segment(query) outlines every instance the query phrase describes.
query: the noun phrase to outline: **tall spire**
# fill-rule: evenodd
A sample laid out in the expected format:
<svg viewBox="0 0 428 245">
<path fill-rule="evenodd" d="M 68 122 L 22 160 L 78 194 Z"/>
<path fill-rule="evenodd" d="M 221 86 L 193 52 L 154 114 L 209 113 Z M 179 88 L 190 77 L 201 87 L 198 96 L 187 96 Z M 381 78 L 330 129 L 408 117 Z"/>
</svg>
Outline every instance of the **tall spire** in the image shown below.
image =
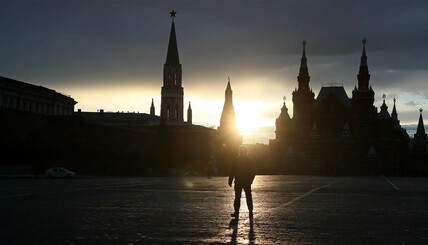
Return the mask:
<svg viewBox="0 0 428 245">
<path fill-rule="evenodd" d="M 298 90 L 301 91 L 309 91 L 309 84 L 310 78 L 308 70 L 306 54 L 306 50 L 305 49 L 307 43 L 308 42 L 304 41 L 302 43 L 303 48 L 301 62 L 299 73 L 298 78 L 297 76 L 298 82 Z"/>
<path fill-rule="evenodd" d="M 227 86 L 226 91 L 231 91 L 230 78 L 229 76 L 228 78 L 228 82 Z"/>
<path fill-rule="evenodd" d="M 419 109 L 420 113 L 419 119 L 416 135 L 414 136 L 419 135 L 425 135 L 425 131 L 423 119 L 422 114 L 423 109 L 421 108 Z"/>
<path fill-rule="evenodd" d="M 428 150 L 427 138 L 427 134 L 425 132 L 424 124 L 422 114 L 423 109 L 421 108 L 419 109 L 420 113 L 419 120 L 416 134 L 414 134 L 414 141 L 413 139 L 414 148 L 415 152 L 422 152 L 426 153 Z"/>
<path fill-rule="evenodd" d="M 189 103 L 187 113 L 187 122 L 188 124 L 192 124 L 192 114 L 191 103 L 189 100 Z"/>
<path fill-rule="evenodd" d="M 231 130 L 236 130 L 236 117 L 232 100 L 232 91 L 230 83 L 230 79 L 228 76 L 228 82 L 227 87 L 225 93 L 225 101 L 220 121 L 220 128 L 224 129 L 229 128 Z"/>
<path fill-rule="evenodd" d="M 152 117 L 155 116 L 155 110 L 153 98 L 152 99 L 150 110 L 150 114 Z"/>
<path fill-rule="evenodd" d="M 231 87 L 230 81 L 230 77 L 228 77 L 228 82 L 227 87 L 225 91 L 225 101 L 229 103 L 229 102 L 232 103 L 232 92 L 233 94 Z"/>
<path fill-rule="evenodd" d="M 179 64 L 179 58 L 177 44 L 175 29 L 174 20 L 176 12 L 173 10 L 169 13 L 171 14 L 172 22 L 170 34 L 169 44 L 168 47 L 168 51 L 167 55 L 166 64 Z"/>
<path fill-rule="evenodd" d="M 393 109 L 391 115 L 392 119 L 395 121 L 399 120 L 398 119 L 398 114 L 396 110 L 396 98 L 394 98 L 393 101 L 394 102 Z"/>
<path fill-rule="evenodd" d="M 160 116 L 165 119 L 167 119 L 168 123 L 175 124 L 180 124 L 184 122 L 183 117 L 184 106 L 183 102 L 184 90 L 182 86 L 182 69 L 179 60 L 176 36 L 174 22 L 176 13 L 173 9 L 170 13 L 172 20 L 171 30 L 166 61 L 164 65 L 163 74 L 163 86 L 161 92 L 162 96 L 161 103 Z"/>
<path fill-rule="evenodd" d="M 367 41 L 367 39 L 365 38 L 362 39 L 363 49 L 361 59 L 360 66 L 367 66 L 367 58 L 366 54 L 365 45 Z"/>
<path fill-rule="evenodd" d="M 368 90 L 369 88 L 369 84 L 370 76 L 367 63 L 367 58 L 365 46 L 366 46 L 367 39 L 363 37 L 362 42 L 363 48 L 360 65 L 359 72 L 357 76 L 358 80 L 358 90 Z"/>
<path fill-rule="evenodd" d="M 307 68 L 307 61 L 305 49 L 306 43 L 306 41 L 303 41 L 302 43 L 303 49 L 301 61 L 301 68 Z"/>
</svg>

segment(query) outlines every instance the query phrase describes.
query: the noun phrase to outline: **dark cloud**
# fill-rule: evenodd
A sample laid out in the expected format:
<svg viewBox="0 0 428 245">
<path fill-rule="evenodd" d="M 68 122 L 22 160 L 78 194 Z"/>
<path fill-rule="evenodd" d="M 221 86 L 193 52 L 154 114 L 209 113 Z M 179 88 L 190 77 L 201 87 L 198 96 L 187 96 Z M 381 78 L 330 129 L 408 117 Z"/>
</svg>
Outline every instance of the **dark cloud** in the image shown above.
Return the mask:
<svg viewBox="0 0 428 245">
<path fill-rule="evenodd" d="M 250 78 L 262 77 L 274 85 L 256 89 L 268 93 L 267 89 L 284 88 L 283 92 L 271 91 L 281 101 L 280 93 L 289 96 L 296 83 L 302 40 L 308 40 L 307 52 L 312 87 L 316 93 L 323 83 L 334 82 L 344 83 L 349 96 L 357 81 L 356 77 L 361 53 L 361 37 L 368 37 L 367 48 L 371 82 L 378 96 L 385 91 L 417 91 L 425 89 L 428 63 L 428 34 L 426 30 L 428 3 L 419 1 L 216 1 L 1 1 L 0 6 L 0 75 L 6 76 L 52 87 L 122 85 L 141 83 L 152 87 L 161 85 L 163 64 L 165 60 L 170 24 L 169 11 L 173 8 L 177 11 L 176 26 L 180 58 L 182 63 L 185 89 L 192 89 L 212 91 L 216 89 L 223 91 L 227 76 L 232 76 L 235 87 L 243 89 Z"/>
</svg>

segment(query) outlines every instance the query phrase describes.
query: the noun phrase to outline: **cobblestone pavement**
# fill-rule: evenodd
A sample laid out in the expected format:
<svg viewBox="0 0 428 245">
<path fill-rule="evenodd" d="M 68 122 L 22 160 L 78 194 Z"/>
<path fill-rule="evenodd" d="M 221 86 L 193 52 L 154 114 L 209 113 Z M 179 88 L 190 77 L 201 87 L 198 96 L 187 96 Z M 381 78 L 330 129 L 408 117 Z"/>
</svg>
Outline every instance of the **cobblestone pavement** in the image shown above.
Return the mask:
<svg viewBox="0 0 428 245">
<path fill-rule="evenodd" d="M 428 244 L 428 179 L 371 177 L 267 176 L 257 176 L 253 186 L 254 218 L 252 222 L 248 219 L 244 192 L 241 201 L 241 218 L 237 224 L 232 221 L 229 214 L 233 211 L 233 189 L 228 187 L 226 177 L 216 177 L 209 179 L 202 177 L 180 178 L 131 178 L 53 179 L 0 179 L 0 244 Z"/>
</svg>

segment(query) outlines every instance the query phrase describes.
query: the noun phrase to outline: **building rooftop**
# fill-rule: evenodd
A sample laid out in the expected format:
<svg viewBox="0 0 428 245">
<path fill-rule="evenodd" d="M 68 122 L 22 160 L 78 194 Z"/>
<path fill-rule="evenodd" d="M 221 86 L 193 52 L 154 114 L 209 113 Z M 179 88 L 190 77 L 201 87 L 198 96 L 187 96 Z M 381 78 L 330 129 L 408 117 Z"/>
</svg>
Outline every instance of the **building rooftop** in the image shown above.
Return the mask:
<svg viewBox="0 0 428 245">
<path fill-rule="evenodd" d="M 62 99 L 71 100 L 76 104 L 77 102 L 69 95 L 55 91 L 55 90 L 44 87 L 39 85 L 39 86 L 16 80 L 1 76 L 0 77 L 0 88 L 4 86 L 8 88 L 15 88 L 24 90 L 29 91 L 35 91 L 33 92 L 48 94 L 58 96 L 62 98 Z"/>
<path fill-rule="evenodd" d="M 324 86 L 326 87 L 322 87 L 314 103 L 314 107 L 319 107 L 327 97 L 331 96 L 331 95 L 335 97 L 340 101 L 343 106 L 347 107 L 351 107 L 351 100 L 349 99 L 343 86 Z"/>
</svg>

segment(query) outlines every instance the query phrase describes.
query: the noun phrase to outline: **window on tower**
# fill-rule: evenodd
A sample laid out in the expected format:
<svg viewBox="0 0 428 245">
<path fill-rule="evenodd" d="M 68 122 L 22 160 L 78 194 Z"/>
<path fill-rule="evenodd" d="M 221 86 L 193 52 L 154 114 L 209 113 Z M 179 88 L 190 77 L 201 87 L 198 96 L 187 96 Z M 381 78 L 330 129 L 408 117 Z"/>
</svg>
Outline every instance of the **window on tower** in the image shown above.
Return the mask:
<svg viewBox="0 0 428 245">
<path fill-rule="evenodd" d="M 170 110 L 171 109 L 167 108 L 166 115 L 167 118 L 170 118 Z"/>
</svg>

